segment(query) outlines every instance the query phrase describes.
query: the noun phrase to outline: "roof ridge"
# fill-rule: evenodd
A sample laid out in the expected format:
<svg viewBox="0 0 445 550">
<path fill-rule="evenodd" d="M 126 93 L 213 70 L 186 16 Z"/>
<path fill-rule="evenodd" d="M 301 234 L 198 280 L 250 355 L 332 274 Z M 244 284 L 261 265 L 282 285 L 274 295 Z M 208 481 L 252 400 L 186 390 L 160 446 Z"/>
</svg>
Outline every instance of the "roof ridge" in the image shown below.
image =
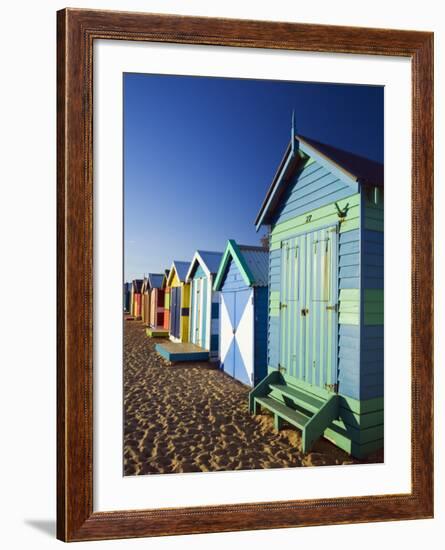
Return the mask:
<svg viewBox="0 0 445 550">
<path fill-rule="evenodd" d="M 369 157 L 355 153 L 348 149 L 341 148 L 334 145 L 333 144 L 318 140 L 314 138 L 300 134 L 296 134 L 296 138 L 305 141 L 310 146 L 312 141 L 313 144 L 318 144 L 347 154 L 356 158 L 365 160 L 368 162 L 374 163 L 379 165 L 384 166 L 384 163 L 373 159 Z M 335 159 L 330 158 L 331 161 L 336 162 Z"/>
<path fill-rule="evenodd" d="M 250 250 L 255 250 L 267 252 L 269 251 L 261 245 L 244 245 L 238 244 L 238 248 L 241 250 L 245 249 Z"/>
</svg>

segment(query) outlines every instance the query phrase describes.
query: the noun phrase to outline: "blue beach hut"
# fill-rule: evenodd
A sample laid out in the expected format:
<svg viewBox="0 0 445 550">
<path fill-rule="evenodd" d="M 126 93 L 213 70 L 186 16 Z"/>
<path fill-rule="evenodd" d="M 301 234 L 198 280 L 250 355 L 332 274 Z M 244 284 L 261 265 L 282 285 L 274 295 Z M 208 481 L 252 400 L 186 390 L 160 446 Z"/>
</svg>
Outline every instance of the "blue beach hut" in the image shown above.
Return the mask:
<svg viewBox="0 0 445 550">
<path fill-rule="evenodd" d="M 131 293 L 131 283 L 125 282 L 123 285 L 123 308 L 126 313 L 130 313 Z"/>
<path fill-rule="evenodd" d="M 264 247 L 239 245 L 233 240 L 229 240 L 218 270 L 213 289 L 220 292 L 220 343 L 219 347 L 221 366 L 225 372 L 246 385 L 253 386 L 267 375 L 267 336 L 268 282 L 268 252 Z"/>
<path fill-rule="evenodd" d="M 199 250 L 195 252 L 185 279 L 190 283 L 190 307 L 189 330 L 189 341 L 193 344 L 208 351 L 210 359 L 217 359 L 219 346 L 219 292 L 213 290 L 213 284 L 222 256 L 222 252 L 201 251 Z"/>
<path fill-rule="evenodd" d="M 285 420 L 302 430 L 304 452 L 308 451 L 317 439 L 323 436 L 355 457 L 361 458 L 383 446 L 383 334 L 384 306 L 383 296 L 384 222 L 383 165 L 323 143 L 296 134 L 293 129 L 291 140 L 263 202 L 256 220 L 257 229 L 266 225 L 270 231 L 268 345 L 268 375 L 250 393 L 250 409 L 255 415 L 262 407 L 272 412 L 278 429 Z"/>
</svg>

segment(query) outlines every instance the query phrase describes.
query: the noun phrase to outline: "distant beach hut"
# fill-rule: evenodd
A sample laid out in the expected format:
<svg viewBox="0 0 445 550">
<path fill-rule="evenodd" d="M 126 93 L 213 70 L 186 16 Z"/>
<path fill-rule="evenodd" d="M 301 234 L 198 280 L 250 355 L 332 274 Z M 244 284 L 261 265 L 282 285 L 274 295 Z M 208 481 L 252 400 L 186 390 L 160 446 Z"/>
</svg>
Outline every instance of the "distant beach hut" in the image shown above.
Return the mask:
<svg viewBox="0 0 445 550">
<path fill-rule="evenodd" d="M 256 221 L 257 229 L 264 225 L 270 228 L 268 351 L 268 376 L 250 392 L 250 408 L 255 414 L 261 406 L 274 413 L 277 429 L 284 419 L 302 430 L 304 453 L 309 450 L 316 439 L 323 436 L 355 457 L 363 457 L 383 446 L 383 354 L 384 350 L 383 313 L 384 250 L 383 229 L 383 165 L 370 160 L 296 134 L 293 128 L 291 140 L 262 205 Z"/>
<path fill-rule="evenodd" d="M 169 331 L 170 319 L 170 288 L 168 284 L 169 271 L 168 269 L 164 271 L 164 273 L 161 287 L 164 292 L 164 313 L 163 328 Z"/>
<path fill-rule="evenodd" d="M 148 277 L 144 277 L 142 286 L 141 291 L 141 312 L 142 320 L 143 324 L 148 326 L 150 323 L 150 287 Z"/>
<path fill-rule="evenodd" d="M 170 289 L 170 322 L 169 331 L 170 339 L 174 342 L 188 342 L 189 338 L 189 319 L 190 297 L 190 284 L 186 282 L 186 278 L 190 263 L 182 261 L 174 261 L 171 267 L 167 283 Z"/>
<path fill-rule="evenodd" d="M 123 285 L 123 308 L 126 313 L 130 313 L 131 293 L 131 283 L 125 282 Z"/>
<path fill-rule="evenodd" d="M 130 314 L 136 319 L 141 319 L 141 292 L 143 280 L 137 279 L 132 281 L 131 292 Z"/>
<path fill-rule="evenodd" d="M 208 351 L 211 359 L 216 359 L 218 356 L 219 340 L 219 292 L 213 290 L 213 283 L 223 254 L 219 252 L 199 251 L 198 249 L 195 253 L 186 276 L 187 282 L 191 284 L 189 341 L 193 344 Z"/>
<path fill-rule="evenodd" d="M 264 247 L 239 245 L 233 240 L 229 239 L 216 276 L 213 289 L 220 292 L 220 335 L 219 354 L 223 370 L 234 378 L 247 385 L 255 385 L 267 375 L 267 326 L 268 304 L 268 252 Z"/>
<path fill-rule="evenodd" d="M 164 328 L 164 291 L 162 288 L 164 274 L 157 274 L 151 273 L 147 276 L 150 287 L 150 325 L 146 330 L 147 335 L 151 337 L 168 337 L 168 330 Z"/>
</svg>

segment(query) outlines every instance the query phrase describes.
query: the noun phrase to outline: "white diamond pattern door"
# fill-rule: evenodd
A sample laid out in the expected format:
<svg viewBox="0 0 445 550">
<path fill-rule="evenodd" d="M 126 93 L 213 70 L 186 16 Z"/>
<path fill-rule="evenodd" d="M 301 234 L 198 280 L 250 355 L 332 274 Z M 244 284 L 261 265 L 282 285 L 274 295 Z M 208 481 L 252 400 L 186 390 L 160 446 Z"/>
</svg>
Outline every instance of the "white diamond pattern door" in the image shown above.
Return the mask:
<svg viewBox="0 0 445 550">
<path fill-rule="evenodd" d="M 234 376 L 235 372 L 234 367 L 234 353 L 235 339 L 234 335 L 235 321 L 235 293 L 233 292 L 220 293 L 221 299 L 221 303 L 220 346 L 220 350 L 221 366 L 225 372 L 231 376 Z"/>
<path fill-rule="evenodd" d="M 235 316 L 236 320 L 235 343 L 235 372 L 234 377 L 245 384 L 249 385 L 253 385 L 254 371 L 254 319 L 253 290 L 254 289 L 250 288 L 236 293 Z"/>
</svg>

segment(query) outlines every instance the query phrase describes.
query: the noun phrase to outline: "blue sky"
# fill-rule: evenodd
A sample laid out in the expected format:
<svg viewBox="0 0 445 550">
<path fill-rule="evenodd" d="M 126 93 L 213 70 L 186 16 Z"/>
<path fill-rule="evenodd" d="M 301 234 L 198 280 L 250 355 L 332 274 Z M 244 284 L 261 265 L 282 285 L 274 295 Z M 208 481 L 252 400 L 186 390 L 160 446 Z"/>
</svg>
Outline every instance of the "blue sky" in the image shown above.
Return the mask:
<svg viewBox="0 0 445 550">
<path fill-rule="evenodd" d="M 129 280 L 170 267 L 172 259 L 190 261 L 196 249 L 223 251 L 228 238 L 232 238 L 242 244 L 258 244 L 263 232 L 255 233 L 254 220 L 290 138 L 291 114 L 295 108 L 297 132 L 312 138 L 378 161 L 383 162 L 383 87 L 256 80 L 137 74 L 124 74 L 124 278 Z"/>
</svg>

